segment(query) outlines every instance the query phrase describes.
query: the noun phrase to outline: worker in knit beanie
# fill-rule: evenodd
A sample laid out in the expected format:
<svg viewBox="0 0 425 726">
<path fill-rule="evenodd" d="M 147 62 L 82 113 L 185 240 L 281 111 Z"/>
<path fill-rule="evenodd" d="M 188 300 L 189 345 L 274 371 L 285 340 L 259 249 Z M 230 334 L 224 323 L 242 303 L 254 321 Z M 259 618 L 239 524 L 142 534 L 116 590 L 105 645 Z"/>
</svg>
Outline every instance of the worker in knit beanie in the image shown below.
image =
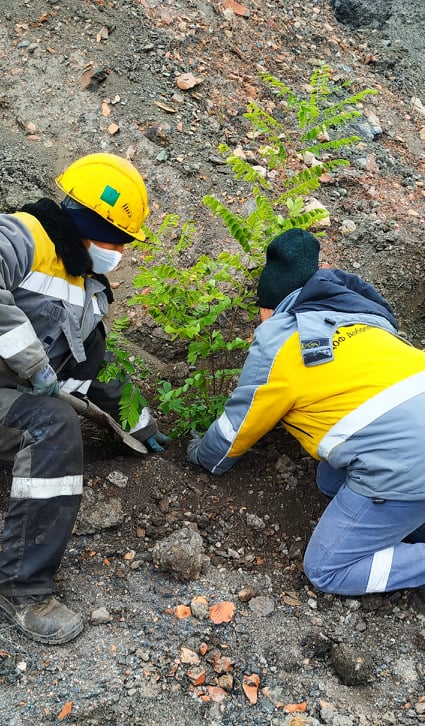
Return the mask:
<svg viewBox="0 0 425 726">
<path fill-rule="evenodd" d="M 268 443 L 260 444 L 265 435 L 277 429 L 273 445 L 278 447 L 278 431 L 282 426 L 317 463 L 316 484 L 329 501 L 316 525 L 303 556 L 303 572 L 313 586 L 322 592 L 352 596 L 411 588 L 423 606 L 425 599 L 425 446 L 425 352 L 408 344 L 399 337 L 397 322 L 390 305 L 372 285 L 355 274 L 336 268 L 318 268 L 319 242 L 310 232 L 293 228 L 273 239 L 267 250 L 267 261 L 259 279 L 258 296 L 260 319 L 236 386 L 221 412 L 202 437 L 195 431 L 187 448 L 188 462 L 218 476 L 227 473 L 246 453 L 261 473 L 261 456 L 268 460 Z M 274 507 L 286 507 L 285 496 L 276 477 Z M 300 500 L 308 496 L 308 483 L 302 475 L 298 484 Z M 282 455 L 288 446 L 286 435 L 281 439 Z"/>
</svg>

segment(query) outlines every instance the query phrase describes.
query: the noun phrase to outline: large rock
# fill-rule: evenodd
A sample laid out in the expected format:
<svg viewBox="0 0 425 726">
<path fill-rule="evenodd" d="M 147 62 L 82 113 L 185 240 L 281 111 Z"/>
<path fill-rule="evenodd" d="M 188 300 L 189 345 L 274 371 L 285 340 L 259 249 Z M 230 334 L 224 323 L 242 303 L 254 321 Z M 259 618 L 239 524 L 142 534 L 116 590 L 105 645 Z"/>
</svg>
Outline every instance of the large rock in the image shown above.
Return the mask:
<svg viewBox="0 0 425 726">
<path fill-rule="evenodd" d="M 76 521 L 74 529 L 74 534 L 81 535 L 93 534 L 103 530 L 117 527 L 124 521 L 125 515 L 120 500 L 112 497 L 106 498 L 102 493 L 91 488 L 84 487 L 81 508 Z"/>
<path fill-rule="evenodd" d="M 198 579 L 202 571 L 205 571 L 209 563 L 209 558 L 204 554 L 203 547 L 203 541 L 198 531 L 187 527 L 177 531 L 155 544 L 152 554 L 153 562 L 155 568 L 171 574 L 179 580 L 186 581 Z"/>
</svg>

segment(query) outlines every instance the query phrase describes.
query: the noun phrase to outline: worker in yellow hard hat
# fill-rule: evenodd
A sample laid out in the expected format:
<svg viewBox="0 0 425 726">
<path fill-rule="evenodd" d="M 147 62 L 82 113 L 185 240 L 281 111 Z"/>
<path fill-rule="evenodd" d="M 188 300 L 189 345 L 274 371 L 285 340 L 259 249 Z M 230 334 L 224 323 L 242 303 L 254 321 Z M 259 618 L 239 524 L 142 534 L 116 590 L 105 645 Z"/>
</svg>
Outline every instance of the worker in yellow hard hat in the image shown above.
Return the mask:
<svg viewBox="0 0 425 726">
<path fill-rule="evenodd" d="M 55 180 L 65 196 L 60 205 L 45 197 L 13 214 L 0 214 L 0 357 L 3 371 L 0 376 L 0 459 L 9 461 L 12 468 L 12 486 L 0 551 L 0 611 L 27 636 L 43 643 L 54 644 L 67 642 L 80 633 L 83 627 L 82 618 L 53 597 L 53 581 L 72 531 L 81 501 L 83 474 L 83 447 L 79 419 L 71 406 L 57 397 L 60 390 L 85 396 L 119 420 L 119 405 L 123 383 L 117 379 L 106 383 L 95 380 L 105 355 L 105 330 L 102 320 L 112 299 L 112 290 L 105 275 L 119 263 L 124 245 L 135 239 L 144 240 L 142 226 L 149 212 L 146 188 L 142 176 L 130 162 L 112 154 L 98 153 L 84 156 L 67 167 Z M 144 409 L 132 434 L 156 451 L 166 439 L 159 431 L 148 409 Z M 27 381 L 27 390 L 16 383 L 16 378 Z"/>
<path fill-rule="evenodd" d="M 141 228 L 149 212 L 147 192 L 143 179 L 137 170 L 128 160 L 111 154 L 99 153 L 84 156 L 67 167 L 56 179 L 57 186 L 73 200 L 79 203 L 85 211 L 88 220 L 93 212 L 102 218 L 109 224 L 103 228 L 108 236 L 116 232 L 123 245 L 133 239 L 144 240 L 145 236 Z"/>
<path fill-rule="evenodd" d="M 118 264 L 123 245 L 136 239 L 144 241 L 145 237 L 141 227 L 149 212 L 147 192 L 143 179 L 133 165 L 129 161 L 111 154 L 99 153 L 86 156 L 78 160 L 65 169 L 56 179 L 57 186 L 67 195 L 60 206 L 70 216 L 82 239 L 89 241 L 88 250 L 93 259 L 93 271 L 100 273 L 108 272 Z"/>
</svg>

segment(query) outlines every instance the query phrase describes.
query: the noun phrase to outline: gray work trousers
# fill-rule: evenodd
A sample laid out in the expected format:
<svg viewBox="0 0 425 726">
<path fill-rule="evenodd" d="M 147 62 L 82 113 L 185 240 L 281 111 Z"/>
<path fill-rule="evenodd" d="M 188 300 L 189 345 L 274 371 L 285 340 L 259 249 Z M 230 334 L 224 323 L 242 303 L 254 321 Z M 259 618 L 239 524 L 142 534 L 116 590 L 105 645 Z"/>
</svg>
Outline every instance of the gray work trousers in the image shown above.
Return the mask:
<svg viewBox="0 0 425 726">
<path fill-rule="evenodd" d="M 72 532 L 81 501 L 83 482 L 83 445 L 79 419 L 73 408 L 58 398 L 23 393 L 3 378 L 0 382 L 0 460 L 7 462 L 12 470 L 12 485 L 8 510 L 0 543 L 0 594 L 16 596 L 51 593 L 55 575 Z M 119 405 L 123 383 L 117 379 L 104 384 L 95 379 L 105 353 L 105 344 L 102 329 L 99 325 L 85 342 L 87 360 L 79 364 L 60 366 L 59 379 L 76 378 L 87 383 L 87 397 L 119 421 Z"/>
<path fill-rule="evenodd" d="M 53 578 L 59 566 L 66 546 L 70 538 L 81 500 L 83 477 L 83 449 L 81 431 L 78 416 L 68 404 L 56 398 L 26 394 L 16 390 L 4 388 L 0 390 L 0 458 L 12 464 L 12 486 L 0 549 L 0 594 L 18 596 L 36 594 L 50 594 L 53 587 Z"/>
</svg>

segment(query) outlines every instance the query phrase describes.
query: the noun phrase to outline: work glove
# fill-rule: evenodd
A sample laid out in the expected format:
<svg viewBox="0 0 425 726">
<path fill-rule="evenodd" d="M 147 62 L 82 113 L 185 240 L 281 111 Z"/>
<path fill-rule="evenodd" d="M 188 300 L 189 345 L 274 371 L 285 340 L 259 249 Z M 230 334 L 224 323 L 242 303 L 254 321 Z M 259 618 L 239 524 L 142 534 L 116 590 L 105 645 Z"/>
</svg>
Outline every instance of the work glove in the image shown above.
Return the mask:
<svg viewBox="0 0 425 726">
<path fill-rule="evenodd" d="M 187 457 L 189 461 L 193 464 L 200 465 L 200 463 L 197 454 L 200 445 L 202 440 L 202 438 L 196 431 L 192 431 L 191 434 L 192 439 L 189 443 L 187 447 Z"/>
<path fill-rule="evenodd" d="M 158 430 L 157 433 L 144 440 L 144 444 L 150 447 L 152 451 L 157 452 L 164 451 L 164 446 L 161 444 L 165 444 L 171 441 L 170 437 L 169 437 Z"/>
<path fill-rule="evenodd" d="M 45 366 L 35 373 L 29 378 L 32 388 L 28 392 L 34 395 L 59 396 L 59 385 L 55 371 L 48 363 Z"/>
<path fill-rule="evenodd" d="M 159 452 L 164 450 L 163 444 L 165 444 L 171 440 L 168 436 L 159 431 L 157 424 L 148 407 L 143 408 L 136 426 L 130 430 L 131 435 L 146 445 L 150 447 L 152 451 Z"/>
</svg>

